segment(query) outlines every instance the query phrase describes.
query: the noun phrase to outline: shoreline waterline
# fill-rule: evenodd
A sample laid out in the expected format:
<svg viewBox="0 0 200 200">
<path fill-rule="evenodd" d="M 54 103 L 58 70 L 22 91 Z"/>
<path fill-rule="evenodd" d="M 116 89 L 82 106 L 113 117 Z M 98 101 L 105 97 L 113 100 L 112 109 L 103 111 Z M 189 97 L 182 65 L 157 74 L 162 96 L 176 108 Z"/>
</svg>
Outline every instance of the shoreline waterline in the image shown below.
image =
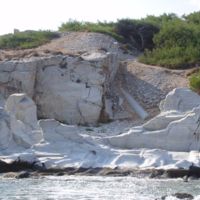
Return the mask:
<svg viewBox="0 0 200 200">
<path fill-rule="evenodd" d="M 200 179 L 200 167 L 190 166 L 189 169 L 163 169 L 149 168 L 145 169 L 135 168 L 119 168 L 121 167 L 112 168 L 104 167 L 106 168 L 98 167 L 94 168 L 90 167 L 88 168 L 80 167 L 78 168 L 74 167 L 60 168 L 62 169 L 56 168 L 51 168 L 47 169 L 44 164 L 44 166 L 40 166 L 35 163 L 31 163 L 23 161 L 16 161 L 9 163 L 3 162 L 5 161 L 0 160 L 0 174 L 6 174 L 13 173 L 13 177 L 19 177 L 20 173 L 26 175 L 22 175 L 22 178 L 26 178 L 30 177 L 51 175 L 56 176 L 70 175 L 87 176 L 101 176 L 122 177 L 126 177 L 124 176 L 143 178 L 149 177 L 150 178 L 159 178 L 163 179 L 170 178 L 182 178 L 187 181 L 189 177 L 190 178 L 195 179 Z M 6 178 L 10 176 L 5 175 Z"/>
</svg>

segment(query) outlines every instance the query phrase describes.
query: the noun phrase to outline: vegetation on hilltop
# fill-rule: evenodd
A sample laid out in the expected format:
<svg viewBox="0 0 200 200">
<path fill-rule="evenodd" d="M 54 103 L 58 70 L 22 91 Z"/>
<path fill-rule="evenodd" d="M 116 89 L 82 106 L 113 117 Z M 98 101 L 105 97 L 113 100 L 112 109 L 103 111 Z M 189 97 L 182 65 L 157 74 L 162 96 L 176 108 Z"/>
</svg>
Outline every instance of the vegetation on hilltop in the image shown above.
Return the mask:
<svg viewBox="0 0 200 200">
<path fill-rule="evenodd" d="M 170 68 L 187 68 L 194 65 L 199 64 L 200 58 L 200 23 L 196 23 L 192 18 L 193 14 L 188 15 L 183 18 L 179 18 L 163 23 L 158 33 L 154 35 L 153 40 L 155 46 L 153 50 L 145 50 L 144 55 L 140 57 L 139 61 L 149 64 L 158 65 Z M 197 13 L 194 13 L 196 17 Z M 200 12 L 198 14 L 200 17 Z"/>
<path fill-rule="evenodd" d="M 48 31 L 26 31 L 22 32 L 18 32 L 13 34 L 8 34 L 1 36 L 0 37 L 0 49 L 23 49 L 34 48 L 46 43 L 50 41 L 51 39 L 59 37 L 59 34 L 54 32 Z"/>
<path fill-rule="evenodd" d="M 113 22 L 99 22 L 95 23 L 87 22 L 79 22 L 75 20 L 71 20 L 67 22 L 62 24 L 59 28 L 59 31 L 64 32 L 68 31 L 97 32 L 106 34 L 111 36 L 123 43 L 126 43 L 129 48 L 132 49 L 144 50 L 146 48 L 150 48 L 150 50 L 153 46 L 153 42 L 152 39 L 154 34 L 158 32 L 159 28 L 158 27 L 144 21 L 127 19 L 122 19 L 115 23 Z"/>
<path fill-rule="evenodd" d="M 181 17 L 178 17 L 175 13 L 168 14 L 164 14 L 157 17 L 152 15 L 146 17 L 140 20 L 124 19 L 119 20 L 115 23 L 100 22 L 96 23 L 69 21 L 61 25 L 59 29 L 61 31 L 79 31 L 98 32 L 107 34 L 112 36 L 121 42 L 126 43 L 129 49 L 137 49 L 145 52 L 140 58 L 139 56 L 139 61 L 148 64 L 161 66 L 173 69 L 184 69 L 195 66 L 199 66 L 200 60 L 200 12 L 195 12 Z M 189 79 L 191 88 L 195 90 L 200 90 L 200 73 L 194 73 Z"/>
<path fill-rule="evenodd" d="M 83 32 L 97 32 L 106 34 L 111 36 L 120 41 L 123 39 L 119 36 L 119 35 L 115 33 L 114 28 L 115 30 L 115 23 L 113 22 L 100 22 L 96 23 L 88 22 L 80 22 L 75 20 L 71 20 L 67 22 L 62 24 L 59 28 L 59 31 L 64 32 L 68 31 Z"/>
<path fill-rule="evenodd" d="M 195 12 L 190 14 L 179 17 L 175 14 L 165 14 L 158 16 L 151 15 L 139 20 L 127 19 L 122 19 L 115 22 L 99 22 L 95 23 L 89 22 L 80 22 L 73 20 L 64 23 L 59 27 L 59 31 L 82 31 L 103 33 L 111 36 L 115 38 L 119 41 L 126 44 L 126 47 L 130 49 L 136 49 L 145 52 L 139 59 L 141 62 L 154 65 L 158 65 L 170 68 L 187 68 L 191 66 L 198 65 L 200 61 L 200 12 Z M 48 42 L 53 38 L 58 37 L 58 33 L 47 31 L 26 31 L 0 36 L 0 49 L 20 49 L 33 48 Z"/>
<path fill-rule="evenodd" d="M 76 31 L 97 32 L 109 35 L 121 42 L 126 44 L 126 48 L 144 51 L 144 54 L 138 60 L 144 63 L 154 65 L 158 65 L 173 69 L 182 68 L 188 68 L 194 66 L 199 66 L 200 62 L 200 11 L 179 17 L 174 13 L 157 16 L 150 15 L 139 20 L 129 19 L 122 19 L 115 22 L 99 22 L 95 23 L 89 22 L 80 22 L 73 20 L 64 23 L 59 27 L 59 31 L 63 32 L 68 31 Z M 9 34 L 0 36 L 0 49 L 24 49 L 36 47 L 48 42 L 54 38 L 59 37 L 58 33 L 47 31 L 25 31 L 23 32 L 18 32 L 14 34 Z M 200 73 L 195 73 L 190 79 L 192 89 L 200 88 L 199 79 Z"/>
<path fill-rule="evenodd" d="M 170 68 L 187 68 L 194 65 L 199 64 L 200 58 L 200 12 L 194 12 L 194 13 L 180 17 L 173 13 L 169 14 L 164 14 L 157 17 L 151 15 L 139 20 L 125 19 L 118 20 L 116 23 L 110 22 L 112 23 L 103 22 L 94 23 L 86 22 L 70 21 L 63 23 L 59 29 L 61 31 L 79 31 L 98 32 L 107 34 L 112 36 L 118 40 L 126 44 L 131 49 L 135 48 L 141 51 L 144 51 L 144 55 L 139 58 L 140 61 L 147 64 L 158 65 Z"/>
</svg>

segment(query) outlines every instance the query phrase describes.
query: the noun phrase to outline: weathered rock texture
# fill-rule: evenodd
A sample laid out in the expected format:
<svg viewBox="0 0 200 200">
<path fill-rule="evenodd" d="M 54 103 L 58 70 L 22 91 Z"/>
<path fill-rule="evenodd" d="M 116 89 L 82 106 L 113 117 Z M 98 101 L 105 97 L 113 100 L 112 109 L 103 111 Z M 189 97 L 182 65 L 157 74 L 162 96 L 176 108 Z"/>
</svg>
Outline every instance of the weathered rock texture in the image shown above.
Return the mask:
<svg viewBox="0 0 200 200">
<path fill-rule="evenodd" d="M 47 169 L 86 168 L 120 168 L 124 169 L 135 168 L 149 168 L 156 167 L 165 169 L 180 168 L 190 169 L 194 166 L 200 167 L 199 151 L 200 147 L 199 135 L 200 135 L 200 103 L 197 95 L 186 88 L 178 88 L 169 93 L 163 103 L 163 109 L 167 104 L 166 110 L 161 110 L 160 114 L 141 126 L 133 127 L 128 130 L 113 136 L 106 136 L 102 128 L 99 132 L 91 127 L 89 128 L 74 125 L 67 125 L 51 119 L 40 120 L 37 124 L 36 111 L 36 107 L 33 101 L 29 97 L 24 94 L 14 94 L 10 96 L 6 102 L 5 110 L 0 109 L 0 159 L 6 162 L 12 161 L 13 162 L 23 161 L 30 163 L 34 163 Z M 172 99 L 177 99 L 173 104 Z M 114 128 L 110 132 L 114 133 Z M 191 98 L 193 102 L 191 105 Z"/>
<path fill-rule="evenodd" d="M 0 86 L 1 102 L 1 106 L 4 102 L 3 99 L 7 99 L 9 95 L 13 94 L 14 93 L 24 92 L 30 96 L 32 98 L 34 95 L 34 88 L 36 76 L 36 72 L 37 62 L 35 62 L 33 58 L 28 60 L 12 61 L 5 61 L 0 63 Z"/>
<path fill-rule="evenodd" d="M 41 118 L 51 118 L 71 124 L 85 124 L 87 123 L 92 124 L 97 123 L 104 108 L 104 100 L 109 90 L 112 81 L 116 73 L 118 66 L 118 62 L 117 55 L 103 52 L 93 52 L 91 53 L 83 54 L 79 56 L 70 56 L 58 55 L 46 57 L 35 57 L 18 60 L 5 61 L 0 63 L 0 92 L 2 95 L 1 100 L 1 104 L 3 104 L 3 100 L 13 93 L 22 92 L 28 94 L 28 96 L 34 99 L 38 108 L 38 116 Z"/>
<path fill-rule="evenodd" d="M 32 145 L 41 141 L 43 137 L 42 132 L 37 122 L 36 107 L 35 103 L 26 95 L 24 94 L 14 94 L 9 97 L 7 101 L 6 102 L 5 109 L 4 111 L 1 107 L 0 112 L 0 119 L 1 117 L 0 124 L 0 147 L 1 151 L 8 149 L 13 149 L 17 150 L 18 146 L 20 148 L 28 148 L 32 146 Z"/>
<path fill-rule="evenodd" d="M 193 151 L 191 150 L 200 151 L 200 142 L 199 138 L 200 134 L 200 98 L 197 94 L 186 88 L 177 88 L 170 92 L 166 97 L 161 103 L 160 107 L 161 109 L 161 113 L 141 126 L 135 127 L 131 129 L 126 133 L 108 138 L 109 143 L 116 147 L 132 149 L 133 148 L 139 148 L 162 149 L 170 151 Z"/>
</svg>

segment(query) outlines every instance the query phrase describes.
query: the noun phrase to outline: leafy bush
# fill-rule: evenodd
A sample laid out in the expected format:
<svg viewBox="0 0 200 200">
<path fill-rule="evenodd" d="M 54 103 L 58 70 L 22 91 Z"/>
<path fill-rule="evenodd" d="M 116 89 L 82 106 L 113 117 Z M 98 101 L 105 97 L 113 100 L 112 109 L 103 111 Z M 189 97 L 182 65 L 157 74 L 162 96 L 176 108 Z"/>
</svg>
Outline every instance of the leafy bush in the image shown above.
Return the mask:
<svg viewBox="0 0 200 200">
<path fill-rule="evenodd" d="M 149 23 L 143 22 L 138 21 L 140 20 L 136 20 L 122 19 L 115 23 L 111 22 L 100 22 L 96 23 L 86 22 L 79 22 L 75 20 L 68 21 L 67 23 L 63 23 L 59 29 L 59 31 L 77 31 L 96 32 L 103 33 L 109 35 L 113 37 L 119 41 L 125 43 L 129 43 L 129 46 L 131 46 L 135 48 L 140 50 L 144 50 L 146 48 L 152 49 L 153 45 L 153 41 L 152 40 L 153 36 L 159 29 L 155 26 Z"/>
<path fill-rule="evenodd" d="M 200 93 L 200 70 L 199 72 L 192 74 L 189 78 L 189 82 L 190 88 L 199 93 Z"/>
<path fill-rule="evenodd" d="M 189 47 L 185 48 L 177 46 L 172 47 L 174 48 L 158 48 L 151 51 L 147 50 L 145 52 L 139 59 L 141 62 L 152 65 L 158 65 L 173 69 L 182 68 L 187 68 L 197 63 L 197 60 L 199 60 L 200 52 L 198 48 Z"/>
<path fill-rule="evenodd" d="M 48 42 L 54 38 L 60 37 L 59 36 L 59 34 L 54 32 L 46 31 L 25 31 L 23 32 L 18 32 L 14 34 L 9 34 L 1 36 L 0 37 L 0 49 L 22 49 L 33 48 L 41 45 Z"/>
<path fill-rule="evenodd" d="M 145 51 L 144 55 L 139 58 L 140 61 L 149 64 L 159 65 L 171 68 L 186 68 L 191 66 L 195 64 L 199 64 L 200 60 L 200 26 L 194 23 L 190 23 L 180 18 L 181 19 L 175 19 L 172 21 L 167 22 L 163 24 L 159 32 L 160 33 L 155 34 L 153 40 L 155 47 L 152 51 Z"/>
<path fill-rule="evenodd" d="M 159 16 L 149 15 L 146 17 L 140 20 L 142 22 L 143 22 L 154 25 L 155 26 L 160 28 L 166 23 L 171 22 L 175 20 L 179 19 L 177 15 L 173 13 L 170 13 L 168 14 L 165 13 Z"/>
<path fill-rule="evenodd" d="M 182 17 L 189 23 L 193 23 L 199 25 L 200 25 L 200 11 L 196 12 L 195 12 L 188 15 L 187 16 L 185 15 Z"/>
</svg>

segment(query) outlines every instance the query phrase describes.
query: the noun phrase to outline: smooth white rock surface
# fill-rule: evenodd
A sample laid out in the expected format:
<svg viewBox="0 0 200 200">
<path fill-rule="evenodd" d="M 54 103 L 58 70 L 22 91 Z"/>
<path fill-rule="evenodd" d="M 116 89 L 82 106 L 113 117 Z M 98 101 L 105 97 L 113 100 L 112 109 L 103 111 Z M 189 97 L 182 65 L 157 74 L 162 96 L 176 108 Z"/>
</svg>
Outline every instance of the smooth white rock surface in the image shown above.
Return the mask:
<svg viewBox="0 0 200 200">
<path fill-rule="evenodd" d="M 26 146 L 28 140 L 33 141 L 32 136 L 37 129 L 32 130 L 31 134 L 23 131 L 22 127 L 15 130 L 8 124 L 12 124 L 11 116 L 7 115 L 4 110 L 0 110 L 2 119 L 0 129 L 3 130 L 0 137 L 5 143 L 0 143 L 1 153 L 0 158 L 9 161 L 19 159 L 30 161 L 36 160 L 40 165 L 44 164 L 48 168 L 84 167 L 138 168 L 142 169 L 151 168 L 167 169 L 174 168 L 183 168 L 187 169 L 192 165 L 200 166 L 200 156 L 199 151 L 200 147 L 199 136 L 199 132 L 200 107 L 197 101 L 192 103 L 197 106 L 186 112 L 184 108 L 180 110 L 166 110 L 142 126 L 134 127 L 129 127 L 128 131 L 126 126 L 116 122 L 98 127 L 86 127 L 74 125 L 66 125 L 52 119 L 40 120 L 39 125 L 42 131 L 42 140 L 30 146 Z M 187 105 L 188 96 L 180 95 L 181 91 L 185 94 L 186 88 L 179 89 L 178 95 L 183 105 Z M 21 137 L 21 141 L 17 140 L 13 137 L 16 146 L 4 145 L 8 143 L 8 139 L 10 135 Z M 13 109 L 14 119 L 21 123 L 25 127 L 29 126 L 23 121 L 23 117 L 17 117 L 17 112 Z M 8 103 L 14 101 L 16 109 L 21 102 L 8 99 Z M 20 95 L 23 99 L 23 94 L 9 97 L 18 99 Z M 170 98 L 175 98 L 176 90 Z M 170 101 L 169 94 L 166 99 Z M 193 96 L 193 91 L 189 93 Z M 193 98 L 193 100 L 198 101 L 198 99 Z M 23 106 L 26 108 L 27 103 Z"/>
<path fill-rule="evenodd" d="M 36 110 L 36 106 L 34 102 L 25 94 L 12 94 L 7 100 L 5 106 L 5 110 L 9 115 L 9 130 L 11 133 L 11 137 L 7 130 L 7 137 L 9 137 L 10 142 L 14 142 L 18 145 L 26 148 L 30 147 L 34 144 L 39 142 L 43 139 L 42 132 L 39 126 L 38 126 Z"/>
<path fill-rule="evenodd" d="M 166 111 L 175 110 L 180 112 L 184 112 L 192 110 L 195 106 L 196 107 L 200 105 L 200 96 L 196 93 L 192 91 L 188 88 L 175 88 L 175 89 L 168 93 L 168 94 L 164 100 L 160 102 L 160 108 L 161 112 Z"/>
<path fill-rule="evenodd" d="M 127 132 L 120 135 L 107 138 L 108 142 L 113 146 L 120 148 L 125 148 L 129 149 L 134 148 L 157 148 L 166 150 L 171 151 L 183 151 L 200 150 L 200 143 L 199 139 L 200 135 L 200 100 L 199 96 L 195 93 L 186 88 L 178 88 L 169 93 L 166 98 L 161 104 L 161 112 L 159 115 L 152 119 L 142 126 L 134 127 Z"/>
</svg>

